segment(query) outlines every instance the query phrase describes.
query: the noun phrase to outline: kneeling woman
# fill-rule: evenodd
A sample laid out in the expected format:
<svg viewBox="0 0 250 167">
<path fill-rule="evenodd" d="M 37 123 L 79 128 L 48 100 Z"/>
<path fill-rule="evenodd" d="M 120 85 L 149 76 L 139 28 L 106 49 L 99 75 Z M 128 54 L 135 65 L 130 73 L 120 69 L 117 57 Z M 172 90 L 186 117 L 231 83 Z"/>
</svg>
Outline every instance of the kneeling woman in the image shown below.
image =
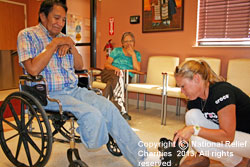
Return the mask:
<svg viewBox="0 0 250 167">
<path fill-rule="evenodd" d="M 199 156 L 193 157 L 192 161 L 185 160 L 181 166 L 209 166 L 209 158 L 219 161 L 228 167 L 237 166 L 250 166 L 250 117 L 250 98 L 242 91 L 238 88 L 224 81 L 219 77 L 214 72 L 204 60 L 196 61 L 193 60 L 182 63 L 179 67 L 176 68 L 175 75 L 176 83 L 189 100 L 187 105 L 188 111 L 185 116 L 186 126 L 178 131 L 174 139 L 174 144 L 179 139 L 183 139 L 187 141 L 191 140 L 190 143 L 192 148 L 199 153 Z"/>
</svg>

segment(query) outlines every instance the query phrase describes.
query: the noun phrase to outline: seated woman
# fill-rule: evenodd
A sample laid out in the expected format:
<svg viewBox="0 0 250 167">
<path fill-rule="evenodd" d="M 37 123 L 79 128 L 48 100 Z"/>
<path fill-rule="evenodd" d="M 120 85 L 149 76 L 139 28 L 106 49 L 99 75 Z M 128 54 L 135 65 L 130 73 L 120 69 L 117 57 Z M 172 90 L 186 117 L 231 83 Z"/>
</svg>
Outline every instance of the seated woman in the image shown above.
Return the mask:
<svg viewBox="0 0 250 167">
<path fill-rule="evenodd" d="M 250 166 L 250 128 L 249 124 L 250 120 L 250 98 L 243 91 L 220 78 L 216 74 L 205 61 L 196 61 L 193 60 L 182 63 L 179 67 L 176 68 L 175 77 L 177 85 L 181 87 L 181 90 L 189 99 L 187 106 L 188 110 L 185 117 L 186 126 L 177 132 L 174 138 L 174 143 L 179 139 L 189 141 L 191 138 L 190 146 L 199 153 L 195 156 L 191 157 L 191 155 L 180 165 L 183 167 L 192 167 L 196 166 L 203 167 L 207 167 L 210 163 L 209 158 L 219 161 L 227 167 L 236 166 Z"/>
<path fill-rule="evenodd" d="M 131 120 L 131 116 L 128 115 L 125 109 L 124 100 L 124 95 L 123 91 L 124 89 L 124 85 L 122 81 L 119 81 L 119 79 L 122 74 L 121 70 L 130 69 L 140 71 L 141 61 L 141 54 L 137 51 L 134 49 L 135 45 L 135 39 L 134 35 L 130 32 L 125 32 L 122 36 L 121 40 L 122 46 L 122 47 L 115 48 L 111 53 L 108 59 L 105 64 L 105 68 L 102 72 L 101 74 L 101 78 L 102 82 L 107 83 L 107 84 L 103 92 L 103 95 L 107 98 L 108 98 L 120 109 L 121 113 L 125 119 L 130 120 Z M 130 78 L 132 78 L 135 74 L 129 73 Z"/>
</svg>

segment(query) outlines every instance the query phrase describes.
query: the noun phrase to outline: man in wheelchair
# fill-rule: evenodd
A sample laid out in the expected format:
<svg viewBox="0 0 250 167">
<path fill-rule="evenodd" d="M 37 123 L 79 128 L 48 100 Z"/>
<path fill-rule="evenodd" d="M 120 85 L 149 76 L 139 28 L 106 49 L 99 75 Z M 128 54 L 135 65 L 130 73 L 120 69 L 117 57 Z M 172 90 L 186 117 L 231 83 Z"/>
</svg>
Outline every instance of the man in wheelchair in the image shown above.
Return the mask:
<svg viewBox="0 0 250 167">
<path fill-rule="evenodd" d="M 83 67 L 83 63 L 81 55 L 78 52 L 72 39 L 61 33 L 61 31 L 65 24 L 66 18 L 67 7 L 59 1 L 45 0 L 41 5 L 39 13 L 39 25 L 25 29 L 20 32 L 18 36 L 18 46 L 19 62 L 24 69 L 25 73 L 34 76 L 41 75 L 46 79 L 50 97 L 61 100 L 63 111 L 70 111 L 77 119 L 78 126 L 77 131 L 80 135 L 81 140 L 87 148 L 98 148 L 107 143 L 109 139 L 109 134 L 114 138 L 122 153 L 127 160 L 134 166 L 139 166 L 140 162 L 151 161 L 147 155 L 148 154 L 140 155 L 137 153 L 142 152 L 146 153 L 147 151 L 146 146 L 139 146 L 140 140 L 136 134 L 131 128 L 125 119 L 121 115 L 118 109 L 109 101 L 105 97 L 96 95 L 96 93 L 85 88 L 81 88 L 77 86 L 78 80 L 75 70 L 81 70 Z M 58 104 L 49 101 L 45 109 L 52 110 L 58 110 Z M 159 157 L 154 157 L 155 161 L 160 161 Z"/>
</svg>

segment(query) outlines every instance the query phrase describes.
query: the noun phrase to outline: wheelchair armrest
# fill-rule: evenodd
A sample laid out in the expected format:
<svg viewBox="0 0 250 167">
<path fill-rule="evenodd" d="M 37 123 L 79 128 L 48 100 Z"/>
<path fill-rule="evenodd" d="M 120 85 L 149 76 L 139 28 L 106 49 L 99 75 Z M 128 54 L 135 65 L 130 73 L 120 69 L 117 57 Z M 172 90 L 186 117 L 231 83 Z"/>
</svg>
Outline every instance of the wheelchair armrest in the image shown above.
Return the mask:
<svg viewBox="0 0 250 167">
<path fill-rule="evenodd" d="M 136 80 L 137 83 L 139 83 L 139 77 L 140 75 L 144 75 L 144 81 L 146 78 L 145 77 L 147 73 L 145 72 L 143 72 L 135 70 L 130 69 L 128 70 L 124 70 L 125 72 L 125 82 L 127 86 L 129 79 L 129 72 L 136 74 L 134 75 L 138 75 L 138 76 Z"/>
<path fill-rule="evenodd" d="M 19 80 L 22 80 L 34 82 L 39 82 L 44 80 L 43 76 L 41 75 L 33 76 L 29 74 L 25 75 L 23 75 L 19 76 Z"/>
<path fill-rule="evenodd" d="M 90 70 L 91 77 L 100 76 L 100 75 L 102 71 L 102 69 L 100 68 L 95 68 L 91 67 Z"/>
<path fill-rule="evenodd" d="M 44 86 L 40 84 L 33 86 L 33 87 L 25 85 L 21 86 L 24 90 L 32 95 L 44 106 L 48 105 L 47 104 L 47 103 L 46 96 L 48 100 L 52 102 L 56 102 L 59 106 L 59 112 L 62 116 L 63 114 L 62 105 L 60 101 L 61 100 L 50 98 L 49 93 L 47 87 L 47 83 L 45 79 L 42 75 L 33 76 L 29 74 L 25 75 L 23 75 L 19 76 L 19 80 L 29 81 L 34 82 L 39 82 L 43 81 L 45 86 Z M 42 90 L 45 89 L 47 90 Z M 44 89 L 41 89 L 42 88 Z"/>
<path fill-rule="evenodd" d="M 136 74 L 142 75 L 146 75 L 148 73 L 144 72 L 143 72 L 135 70 L 126 70 L 129 72 Z"/>
<path fill-rule="evenodd" d="M 93 67 L 91 67 L 90 70 L 97 70 L 102 71 L 104 69 Z"/>
<path fill-rule="evenodd" d="M 88 74 L 88 70 L 86 69 L 82 69 L 84 70 L 75 70 L 75 73 L 78 74 Z"/>
<path fill-rule="evenodd" d="M 174 76 L 174 72 L 168 72 L 166 73 L 170 76 Z"/>
</svg>

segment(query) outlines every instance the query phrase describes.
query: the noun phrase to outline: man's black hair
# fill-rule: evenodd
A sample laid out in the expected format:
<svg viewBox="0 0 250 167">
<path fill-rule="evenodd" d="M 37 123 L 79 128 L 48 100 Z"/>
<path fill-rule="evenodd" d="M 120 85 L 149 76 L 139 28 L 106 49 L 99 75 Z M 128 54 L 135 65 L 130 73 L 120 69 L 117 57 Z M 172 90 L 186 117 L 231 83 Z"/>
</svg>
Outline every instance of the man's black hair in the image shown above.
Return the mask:
<svg viewBox="0 0 250 167">
<path fill-rule="evenodd" d="M 67 13 L 68 8 L 67 7 L 64 3 L 59 0 L 46 0 L 44 1 L 43 1 L 40 7 L 39 13 L 39 17 L 38 21 L 41 22 L 40 15 L 42 13 L 44 13 L 47 18 L 48 16 L 48 15 L 52 10 L 54 5 L 58 5 L 64 8 L 65 12 Z"/>
</svg>

